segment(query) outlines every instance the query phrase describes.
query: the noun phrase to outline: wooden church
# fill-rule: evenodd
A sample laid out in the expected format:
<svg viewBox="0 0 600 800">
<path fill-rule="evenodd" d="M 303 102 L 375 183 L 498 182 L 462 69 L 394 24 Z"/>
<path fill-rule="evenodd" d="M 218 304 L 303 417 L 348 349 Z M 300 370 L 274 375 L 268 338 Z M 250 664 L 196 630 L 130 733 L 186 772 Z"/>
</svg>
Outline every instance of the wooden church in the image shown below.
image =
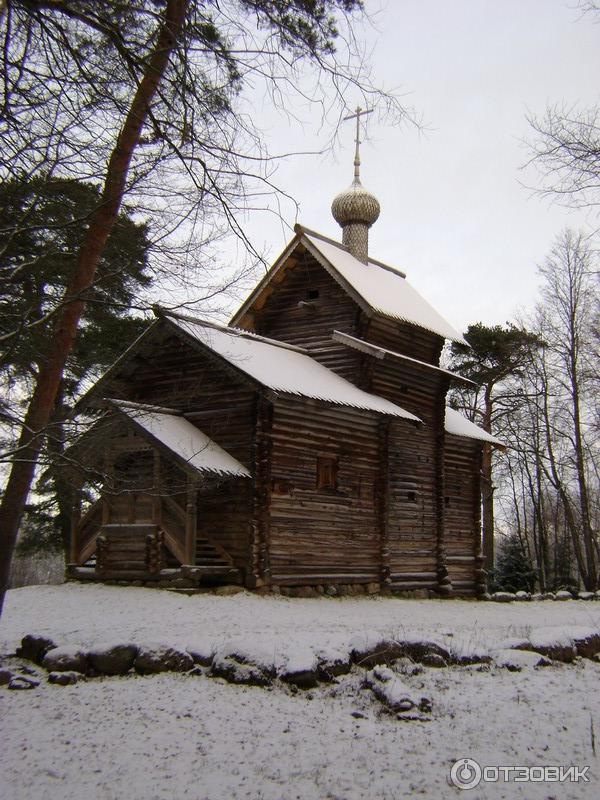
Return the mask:
<svg viewBox="0 0 600 800">
<path fill-rule="evenodd" d="M 130 581 L 189 587 L 235 582 L 251 589 L 294 591 L 294 587 L 312 587 L 319 591 L 427 590 L 440 595 L 477 595 L 484 590 L 480 534 L 480 464 L 483 445 L 502 446 L 499 441 L 445 405 L 449 386 L 463 378 L 438 366 L 445 339 L 463 342 L 463 337 L 406 281 L 404 273 L 370 257 L 367 233 L 379 214 L 379 202 L 359 182 L 358 132 L 354 182 L 333 200 L 332 214 L 343 230 L 341 243 L 297 225 L 295 236 L 227 326 L 157 309 L 157 318 L 83 399 L 97 420 L 71 449 L 74 496 L 70 574 L 78 579 Z"/>
</svg>

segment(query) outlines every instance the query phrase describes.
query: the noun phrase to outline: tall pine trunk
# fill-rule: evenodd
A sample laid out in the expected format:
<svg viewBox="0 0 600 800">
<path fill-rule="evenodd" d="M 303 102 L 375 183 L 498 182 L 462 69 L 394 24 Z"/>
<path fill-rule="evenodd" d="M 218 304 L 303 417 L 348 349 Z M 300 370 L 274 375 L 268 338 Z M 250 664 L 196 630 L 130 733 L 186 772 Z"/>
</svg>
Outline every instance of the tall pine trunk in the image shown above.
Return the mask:
<svg viewBox="0 0 600 800">
<path fill-rule="evenodd" d="M 63 298 L 63 308 L 52 337 L 47 355 L 39 374 L 19 439 L 18 452 L 14 459 L 0 507 L 0 615 L 8 585 L 12 556 L 20 523 L 33 479 L 44 436 L 44 431 L 52 416 L 56 397 L 69 353 L 72 349 L 85 305 L 84 294 L 93 282 L 102 253 L 118 215 L 122 201 L 132 157 L 137 146 L 153 100 L 168 64 L 169 58 L 180 36 L 189 0 L 167 0 L 155 47 L 136 91 L 108 163 L 100 205 L 89 220 L 89 227 L 78 255 L 73 276 Z"/>
</svg>

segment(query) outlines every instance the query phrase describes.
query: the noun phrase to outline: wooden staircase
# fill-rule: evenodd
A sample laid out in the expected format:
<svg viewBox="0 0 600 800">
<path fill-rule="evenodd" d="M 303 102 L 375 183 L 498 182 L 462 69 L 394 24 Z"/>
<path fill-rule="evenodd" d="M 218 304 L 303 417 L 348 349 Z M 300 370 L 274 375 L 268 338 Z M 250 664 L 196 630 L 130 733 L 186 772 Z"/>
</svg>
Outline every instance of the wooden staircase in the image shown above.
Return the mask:
<svg viewBox="0 0 600 800">
<path fill-rule="evenodd" d="M 100 575 L 106 574 L 127 580 L 156 576 L 160 573 L 163 537 L 157 525 L 149 524 L 103 524 L 97 539 L 96 573 Z"/>
<path fill-rule="evenodd" d="M 96 525 L 95 533 L 87 523 L 85 543 L 79 554 L 78 562 L 73 564 L 73 577 L 99 580 L 150 581 L 167 579 L 177 572 L 183 577 L 203 585 L 216 585 L 224 583 L 241 583 L 243 577 L 228 552 L 220 545 L 200 533 L 196 535 L 191 562 L 186 551 L 183 531 L 174 529 L 174 524 L 167 525 L 165 519 L 160 523 L 102 522 L 94 517 Z"/>
<path fill-rule="evenodd" d="M 204 583 L 221 582 L 225 579 L 234 582 L 240 577 L 239 571 L 235 566 L 232 558 L 221 546 L 199 533 L 196 538 L 195 563 L 191 571 L 198 577 L 202 577 Z"/>
</svg>

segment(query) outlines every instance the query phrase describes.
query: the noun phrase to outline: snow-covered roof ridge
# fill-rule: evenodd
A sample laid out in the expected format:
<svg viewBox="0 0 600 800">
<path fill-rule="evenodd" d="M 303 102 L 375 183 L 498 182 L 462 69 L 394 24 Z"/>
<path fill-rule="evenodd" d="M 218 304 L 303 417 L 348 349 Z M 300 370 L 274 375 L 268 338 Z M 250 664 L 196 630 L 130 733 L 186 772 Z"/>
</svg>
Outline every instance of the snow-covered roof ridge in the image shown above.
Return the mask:
<svg viewBox="0 0 600 800">
<path fill-rule="evenodd" d="M 398 272 L 371 259 L 365 264 L 354 257 L 343 245 L 315 234 L 303 232 L 300 239 L 316 259 L 324 266 L 328 265 L 363 302 L 372 311 L 383 316 L 412 324 L 450 340 L 465 343 L 463 335 L 441 316 L 406 280 L 402 273 Z"/>
<path fill-rule="evenodd" d="M 226 332 L 230 334 L 244 338 L 248 338 L 272 344 L 282 348 L 305 354 L 309 352 L 307 349 L 287 342 L 266 337 L 236 326 L 222 324 L 203 318 L 171 311 L 156 304 L 153 308 L 155 314 L 159 317 L 169 317 L 186 321 L 206 327 Z"/>
<path fill-rule="evenodd" d="M 284 343 L 200 320 L 166 313 L 163 318 L 189 340 L 200 345 L 220 357 L 255 382 L 275 392 L 309 398 L 338 405 L 347 406 L 407 419 L 416 422 L 421 421 L 418 417 L 386 399 L 367 393 L 318 362 L 297 347 L 291 348 Z"/>
<path fill-rule="evenodd" d="M 297 223 L 294 227 L 295 232 L 300 235 L 305 234 L 323 241 L 349 253 L 351 252 L 348 247 L 342 243 L 332 238 Z M 406 274 L 403 270 L 373 258 L 369 255 L 368 262 L 389 271 L 406 279 Z"/>
<path fill-rule="evenodd" d="M 445 416 L 445 429 L 447 433 L 462 437 L 475 439 L 488 442 L 502 448 L 506 447 L 504 442 L 490 434 L 482 428 L 469 420 L 457 411 L 447 406 Z"/>
<path fill-rule="evenodd" d="M 249 470 L 198 428 L 176 411 L 169 409 L 153 410 L 151 406 L 121 400 L 107 399 L 107 403 L 120 412 L 139 429 L 142 435 L 158 443 L 169 450 L 177 459 L 201 473 L 207 472 L 222 475 L 240 477 L 251 477 Z"/>
</svg>

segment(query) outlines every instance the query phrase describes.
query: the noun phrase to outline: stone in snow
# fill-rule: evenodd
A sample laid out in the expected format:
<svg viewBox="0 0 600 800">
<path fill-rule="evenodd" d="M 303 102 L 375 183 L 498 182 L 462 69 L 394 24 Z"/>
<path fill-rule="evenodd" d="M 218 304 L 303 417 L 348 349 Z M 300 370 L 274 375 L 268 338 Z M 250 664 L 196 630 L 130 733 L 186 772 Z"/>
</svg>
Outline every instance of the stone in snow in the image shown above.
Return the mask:
<svg viewBox="0 0 600 800">
<path fill-rule="evenodd" d="M 534 651 L 542 654 L 553 660 L 569 663 L 573 661 L 577 655 L 575 646 L 569 634 L 564 629 L 548 628 L 533 629 L 535 630 L 530 634 L 530 641 L 517 648 L 520 649 Z"/>
<path fill-rule="evenodd" d="M 64 686 L 69 685 L 73 685 L 83 678 L 80 672 L 68 671 L 62 672 L 54 671 L 49 673 L 48 678 L 48 683 Z"/>
<path fill-rule="evenodd" d="M 298 649 L 288 654 L 285 663 L 278 669 L 278 676 L 283 681 L 304 689 L 313 688 L 317 686 L 319 677 L 319 662 L 314 652 L 301 649 Z"/>
<path fill-rule="evenodd" d="M 594 657 L 600 650 L 600 630 L 593 628 L 587 628 L 580 626 L 575 626 L 569 629 L 569 634 L 571 638 L 579 656 L 590 659 Z"/>
<path fill-rule="evenodd" d="M 8 685 L 8 689 L 13 690 L 30 690 L 35 688 L 40 685 L 40 681 L 32 677 L 23 675 L 14 675 Z"/>
<path fill-rule="evenodd" d="M 516 598 L 514 594 L 509 592 L 496 592 L 491 595 L 491 600 L 495 602 L 513 602 Z"/>
<path fill-rule="evenodd" d="M 135 659 L 134 664 L 135 669 L 142 674 L 167 672 L 171 671 L 178 672 L 188 672 L 194 665 L 193 659 L 187 651 L 179 648 L 162 644 L 147 644 L 139 646 L 138 653 Z"/>
<path fill-rule="evenodd" d="M 417 709 L 421 711 L 430 711 L 432 706 L 430 698 L 418 696 L 388 667 L 382 666 L 377 666 L 365 675 L 365 684 L 381 702 L 393 711 L 403 713 Z"/>
<path fill-rule="evenodd" d="M 11 679 L 13 678 L 14 674 L 10 669 L 6 668 L 0 668 L 0 686 L 9 684 Z"/>
<path fill-rule="evenodd" d="M 42 666 L 49 671 L 75 671 L 84 674 L 87 670 L 87 653 L 80 647 L 76 645 L 74 646 L 61 646 L 48 651 L 44 657 L 42 662 Z"/>
<path fill-rule="evenodd" d="M 578 594 L 578 599 L 586 601 L 593 600 L 595 599 L 595 594 L 594 592 L 586 591 L 580 591 Z"/>
<path fill-rule="evenodd" d="M 562 590 L 555 593 L 554 598 L 555 600 L 560 601 L 570 600 L 573 599 L 571 592 L 564 590 Z"/>
<path fill-rule="evenodd" d="M 517 671 L 551 665 L 551 661 L 545 656 L 539 653 L 530 651 L 510 649 L 500 649 L 492 653 L 494 663 L 499 667 L 503 667 L 511 671 Z"/>
<path fill-rule="evenodd" d="M 402 640 L 386 639 L 375 633 L 368 632 L 353 638 L 350 644 L 352 659 L 357 665 L 369 668 L 383 664 L 392 664 L 400 658 L 407 657 L 415 661 L 420 662 L 431 654 L 436 654 L 446 661 L 450 661 L 450 653 L 441 643 L 431 640 L 426 640 L 419 637 L 410 637 Z"/>
<path fill-rule="evenodd" d="M 185 648 L 192 658 L 195 665 L 209 668 L 213 661 L 214 655 L 214 649 L 210 647 L 202 649 L 196 645 L 192 645 Z"/>
<path fill-rule="evenodd" d="M 216 653 L 214 657 L 210 670 L 212 675 L 223 678 L 229 682 L 235 684 L 244 684 L 258 686 L 269 686 L 272 682 L 272 676 L 266 672 L 258 665 L 239 660 L 237 654 L 228 654 Z"/>
<path fill-rule="evenodd" d="M 116 643 L 98 643 L 89 651 L 88 655 L 89 663 L 93 670 L 99 673 L 109 675 L 120 675 L 125 674 L 133 667 L 134 661 L 138 653 L 138 646 L 131 643 Z"/>
<path fill-rule="evenodd" d="M 41 665 L 44 657 L 49 650 L 56 648 L 55 642 L 50 638 L 45 636 L 34 634 L 28 634 L 22 638 L 20 647 L 17 648 L 16 655 L 20 657 Z"/>
<path fill-rule="evenodd" d="M 341 653 L 338 655 L 325 655 L 319 657 L 318 671 L 319 679 L 325 682 L 333 681 L 340 676 L 348 673 L 351 669 L 351 662 L 349 654 L 345 656 Z"/>
</svg>

